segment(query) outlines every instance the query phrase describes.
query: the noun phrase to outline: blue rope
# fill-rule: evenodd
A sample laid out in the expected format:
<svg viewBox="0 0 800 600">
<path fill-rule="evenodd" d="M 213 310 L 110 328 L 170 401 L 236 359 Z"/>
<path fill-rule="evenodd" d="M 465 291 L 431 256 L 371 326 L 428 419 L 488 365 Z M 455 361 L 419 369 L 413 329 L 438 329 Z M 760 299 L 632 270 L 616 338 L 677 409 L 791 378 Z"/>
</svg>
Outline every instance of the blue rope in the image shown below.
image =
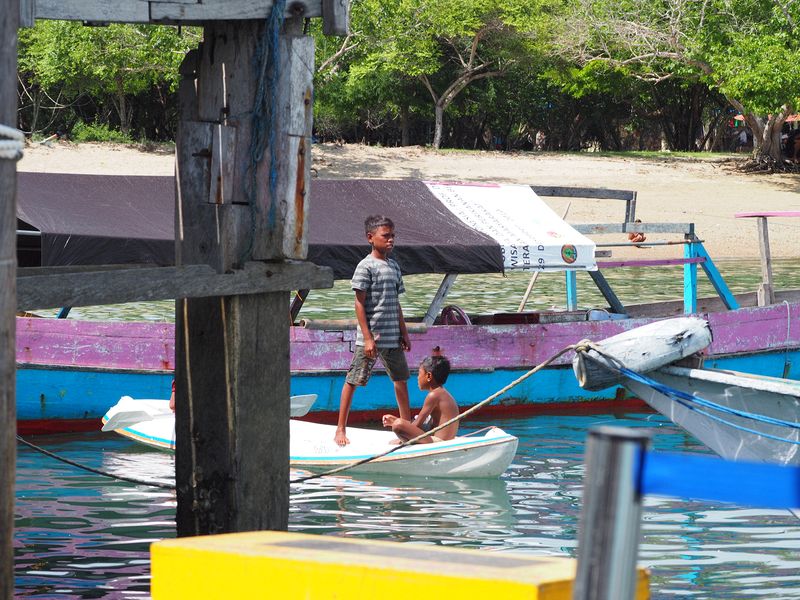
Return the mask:
<svg viewBox="0 0 800 600">
<path fill-rule="evenodd" d="M 684 407 L 704 415 L 716 421 L 742 431 L 754 434 L 777 441 L 800 445 L 800 441 L 792 440 L 748 428 L 729 421 L 700 409 L 693 405 L 697 405 L 724 413 L 759 422 L 794 429 L 800 429 L 800 424 L 723 406 L 698 396 L 692 395 L 670 387 L 641 374 L 620 366 L 604 364 L 608 367 L 633 380 L 643 384 L 669 397 L 673 398 Z"/>
<path fill-rule="evenodd" d="M 244 260 L 248 260 L 252 255 L 256 223 L 256 216 L 259 210 L 256 200 L 257 176 L 258 166 L 264 158 L 265 148 L 269 148 L 269 182 L 270 203 L 267 221 L 270 230 L 274 229 L 276 217 L 276 195 L 278 170 L 275 137 L 278 82 L 280 75 L 280 32 L 284 18 L 286 0 L 275 0 L 263 32 L 253 56 L 253 66 L 258 83 L 254 103 L 252 118 L 249 172 L 250 185 L 248 192 L 251 210 L 251 233 L 249 245 L 245 252 Z"/>
</svg>

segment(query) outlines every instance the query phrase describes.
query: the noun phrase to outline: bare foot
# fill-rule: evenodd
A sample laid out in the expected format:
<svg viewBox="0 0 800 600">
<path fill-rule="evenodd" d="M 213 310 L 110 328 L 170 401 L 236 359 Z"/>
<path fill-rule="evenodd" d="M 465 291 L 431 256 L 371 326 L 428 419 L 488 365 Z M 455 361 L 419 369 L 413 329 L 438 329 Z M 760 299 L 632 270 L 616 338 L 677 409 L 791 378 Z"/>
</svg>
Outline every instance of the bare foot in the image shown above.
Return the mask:
<svg viewBox="0 0 800 600">
<path fill-rule="evenodd" d="M 338 446 L 343 447 L 349 444 L 349 440 L 346 436 L 345 430 L 337 430 L 334 439 L 335 442 Z"/>
</svg>

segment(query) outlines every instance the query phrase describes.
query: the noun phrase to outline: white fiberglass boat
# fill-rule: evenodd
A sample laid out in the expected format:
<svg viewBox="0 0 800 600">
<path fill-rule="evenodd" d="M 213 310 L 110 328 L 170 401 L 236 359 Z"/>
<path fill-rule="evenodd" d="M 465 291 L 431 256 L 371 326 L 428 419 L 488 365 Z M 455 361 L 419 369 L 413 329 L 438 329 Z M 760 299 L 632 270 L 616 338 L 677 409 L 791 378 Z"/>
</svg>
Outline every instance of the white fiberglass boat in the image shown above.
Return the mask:
<svg viewBox="0 0 800 600">
<path fill-rule="evenodd" d="M 505 471 L 515 456 L 518 439 L 495 426 L 482 431 L 457 437 L 448 441 L 403 447 L 374 461 L 354 468 L 352 472 L 431 477 L 497 477 Z M 328 470 L 386 452 L 396 438 L 391 431 L 349 427 L 346 431 L 351 444 L 340 448 L 334 441 L 335 426 L 312 423 L 291 419 L 290 424 L 290 463 L 293 467 L 315 470 Z M 165 400 L 135 400 L 125 397 L 102 417 L 104 431 L 114 430 L 121 435 L 155 448 L 171 451 L 175 448 L 175 428 L 174 415 Z M 312 405 L 299 397 L 292 397 L 292 415 L 305 414 Z"/>
</svg>

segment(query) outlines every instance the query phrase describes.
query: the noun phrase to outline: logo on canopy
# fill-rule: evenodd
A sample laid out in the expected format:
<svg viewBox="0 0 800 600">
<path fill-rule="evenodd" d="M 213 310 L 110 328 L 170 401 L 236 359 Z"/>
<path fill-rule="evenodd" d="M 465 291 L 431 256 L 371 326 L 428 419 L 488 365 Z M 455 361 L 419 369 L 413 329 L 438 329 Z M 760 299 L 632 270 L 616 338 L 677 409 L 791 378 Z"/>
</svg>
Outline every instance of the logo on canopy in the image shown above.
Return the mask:
<svg viewBox="0 0 800 600">
<path fill-rule="evenodd" d="M 578 255 L 576 247 L 573 245 L 564 245 L 561 249 L 561 256 L 565 263 L 570 264 L 574 263 L 577 259 L 577 255 Z"/>
</svg>

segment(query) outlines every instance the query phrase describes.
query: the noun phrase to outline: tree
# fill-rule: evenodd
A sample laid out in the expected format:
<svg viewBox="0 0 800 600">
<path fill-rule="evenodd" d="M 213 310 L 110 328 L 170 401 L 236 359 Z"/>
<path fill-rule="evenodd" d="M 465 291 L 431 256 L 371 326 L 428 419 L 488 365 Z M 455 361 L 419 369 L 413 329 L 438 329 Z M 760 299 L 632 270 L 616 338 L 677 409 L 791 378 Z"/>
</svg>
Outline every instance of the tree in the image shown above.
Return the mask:
<svg viewBox="0 0 800 600">
<path fill-rule="evenodd" d="M 796 3 L 781 4 L 781 0 L 708 0 L 701 2 L 690 0 L 575 0 L 564 23 L 559 45 L 561 52 L 583 64 L 601 60 L 628 69 L 632 75 L 648 81 L 659 81 L 676 76 L 693 77 L 720 91 L 733 106 L 741 111 L 754 134 L 754 155 L 759 162 L 771 164 L 780 160 L 780 132 L 786 117 L 794 112 L 800 93 L 800 40 L 796 32 L 800 8 Z"/>
<path fill-rule="evenodd" d="M 433 101 L 435 121 L 432 146 L 439 148 L 443 139 L 444 114 L 447 108 L 466 87 L 478 80 L 500 76 L 528 54 L 534 38 L 536 7 L 528 0 L 462 0 L 458 2 L 443 0 L 365 0 L 353 6 L 354 27 L 365 37 L 361 47 L 363 54 L 351 65 L 350 74 L 355 79 L 375 81 L 393 86 L 398 84 L 407 94 L 413 87 L 409 80 L 420 81 Z"/>
<path fill-rule="evenodd" d="M 38 21 L 35 28 L 21 31 L 19 69 L 29 74 L 33 83 L 43 89 L 57 89 L 68 99 L 72 100 L 85 94 L 109 100 L 117 115 L 122 133 L 128 133 L 133 116 L 129 100 L 131 96 L 142 93 L 154 85 L 164 83 L 173 90 L 178 84 L 178 67 L 186 52 L 197 43 L 199 36 L 193 29 L 187 29 L 187 35 L 181 35 L 175 27 L 113 24 L 106 27 L 87 27 L 77 22 L 55 21 Z"/>
</svg>

